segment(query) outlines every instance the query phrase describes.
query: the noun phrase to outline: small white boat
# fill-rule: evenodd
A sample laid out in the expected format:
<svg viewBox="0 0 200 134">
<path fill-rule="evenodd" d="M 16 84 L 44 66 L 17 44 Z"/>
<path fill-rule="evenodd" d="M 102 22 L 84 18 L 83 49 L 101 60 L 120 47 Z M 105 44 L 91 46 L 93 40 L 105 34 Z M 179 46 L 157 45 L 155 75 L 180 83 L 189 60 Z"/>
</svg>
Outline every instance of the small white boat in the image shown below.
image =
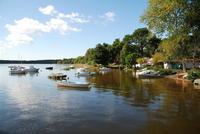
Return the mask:
<svg viewBox="0 0 200 134">
<path fill-rule="evenodd" d="M 85 67 L 77 69 L 77 72 L 86 72 L 90 69 L 88 67 Z"/>
<path fill-rule="evenodd" d="M 26 68 L 26 72 L 38 72 L 39 70 L 39 68 L 35 68 L 34 66 L 30 66 L 27 70 Z"/>
<path fill-rule="evenodd" d="M 26 72 L 25 68 L 23 67 L 18 66 L 11 68 L 10 71 L 11 74 L 25 74 Z"/>
<path fill-rule="evenodd" d="M 99 68 L 99 71 L 107 71 L 112 69 L 105 67 L 101 67 L 103 68 Z"/>
<path fill-rule="evenodd" d="M 80 88 L 89 88 L 90 84 L 89 83 L 77 82 L 68 81 L 66 80 L 67 81 L 62 81 L 57 83 L 57 85 L 63 87 L 67 87 Z"/>
<path fill-rule="evenodd" d="M 75 75 L 80 76 L 89 76 L 97 74 L 94 72 L 89 72 L 88 70 L 90 69 L 87 67 L 83 67 L 85 68 L 81 68 L 77 69 L 77 73 L 76 71 Z"/>
<path fill-rule="evenodd" d="M 73 69 L 76 68 L 72 65 L 68 67 L 71 69 Z"/>
</svg>

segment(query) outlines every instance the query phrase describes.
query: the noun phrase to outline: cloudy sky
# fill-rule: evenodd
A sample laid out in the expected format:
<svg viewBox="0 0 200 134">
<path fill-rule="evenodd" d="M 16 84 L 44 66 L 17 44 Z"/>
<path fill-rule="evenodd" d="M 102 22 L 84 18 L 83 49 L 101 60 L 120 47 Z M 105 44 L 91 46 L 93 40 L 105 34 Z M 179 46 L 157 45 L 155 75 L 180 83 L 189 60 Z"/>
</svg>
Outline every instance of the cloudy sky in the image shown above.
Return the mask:
<svg viewBox="0 0 200 134">
<path fill-rule="evenodd" d="M 121 38 L 126 34 L 132 33 L 135 29 L 146 26 L 140 23 L 139 18 L 143 13 L 147 5 L 147 0 L 0 0 L 0 59 L 16 60 L 23 59 L 27 60 L 48 59 L 66 58 L 75 57 L 82 55 L 84 55 L 87 49 L 95 46 L 96 44 L 105 42 L 108 43 L 112 43 L 117 38 Z"/>
</svg>

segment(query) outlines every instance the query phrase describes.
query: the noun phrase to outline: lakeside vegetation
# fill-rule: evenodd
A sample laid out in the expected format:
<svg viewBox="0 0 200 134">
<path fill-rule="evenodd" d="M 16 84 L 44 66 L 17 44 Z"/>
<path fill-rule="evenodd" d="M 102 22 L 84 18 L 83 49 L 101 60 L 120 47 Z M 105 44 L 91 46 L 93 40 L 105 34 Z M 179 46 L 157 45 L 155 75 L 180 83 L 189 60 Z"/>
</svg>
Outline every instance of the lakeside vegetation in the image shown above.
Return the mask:
<svg viewBox="0 0 200 134">
<path fill-rule="evenodd" d="M 105 66 L 109 64 L 118 65 L 122 65 L 127 67 L 132 68 L 135 64 L 144 62 L 146 57 L 153 58 L 154 64 L 161 62 L 167 61 L 171 61 L 176 60 L 181 61 L 183 71 L 186 71 L 185 63 L 185 59 L 190 58 L 195 59 L 199 59 L 200 55 L 200 13 L 199 15 L 200 7 L 200 1 L 198 0 L 149 0 L 148 6 L 144 13 L 141 17 L 141 22 L 145 23 L 149 28 L 139 28 L 135 30 L 132 34 L 127 34 L 121 39 L 115 39 L 112 44 L 105 43 L 101 43 L 97 44 L 95 48 L 89 48 L 86 52 L 84 56 L 80 56 L 76 58 L 66 59 L 60 60 L 58 63 L 64 64 L 71 63 L 77 64 L 78 63 L 93 65 L 100 64 Z"/>
</svg>

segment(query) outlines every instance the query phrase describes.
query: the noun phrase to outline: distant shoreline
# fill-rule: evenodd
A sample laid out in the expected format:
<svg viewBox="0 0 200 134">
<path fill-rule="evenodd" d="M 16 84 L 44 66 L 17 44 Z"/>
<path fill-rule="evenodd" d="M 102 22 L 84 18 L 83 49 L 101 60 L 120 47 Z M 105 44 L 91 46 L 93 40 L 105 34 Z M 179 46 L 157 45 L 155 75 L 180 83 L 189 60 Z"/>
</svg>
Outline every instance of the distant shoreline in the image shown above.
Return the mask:
<svg viewBox="0 0 200 134">
<path fill-rule="evenodd" d="M 50 60 L 0 60 L 0 64 L 57 64 L 57 63 L 60 59 L 53 60 L 49 59 Z"/>
</svg>

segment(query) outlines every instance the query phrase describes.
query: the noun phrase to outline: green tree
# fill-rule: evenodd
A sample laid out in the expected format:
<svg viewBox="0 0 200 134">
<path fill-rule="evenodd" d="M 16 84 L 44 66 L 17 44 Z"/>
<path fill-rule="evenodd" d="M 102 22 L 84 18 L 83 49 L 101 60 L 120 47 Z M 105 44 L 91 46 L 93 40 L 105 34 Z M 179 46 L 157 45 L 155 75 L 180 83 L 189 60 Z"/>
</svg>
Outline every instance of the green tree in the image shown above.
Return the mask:
<svg viewBox="0 0 200 134">
<path fill-rule="evenodd" d="M 101 45 L 102 44 L 98 44 L 94 50 L 94 61 L 98 64 L 107 65 L 109 62 L 109 58 L 110 54 L 109 56 L 108 44 L 104 43 Z"/>
<path fill-rule="evenodd" d="M 120 62 L 122 65 L 126 65 L 126 61 L 125 60 L 127 55 L 131 54 L 133 51 L 132 47 L 130 46 L 132 45 L 125 44 L 122 49 L 120 53 Z"/>
<path fill-rule="evenodd" d="M 136 29 L 133 33 L 132 35 L 133 37 L 133 41 L 135 46 L 137 46 L 138 50 L 138 51 L 141 55 L 142 57 L 145 56 L 144 51 L 145 47 L 147 46 L 149 37 L 150 37 L 150 33 L 148 29 L 146 28 L 138 28 L 140 29 Z"/>
<path fill-rule="evenodd" d="M 153 57 L 153 63 L 156 64 L 157 63 L 166 61 L 165 57 L 164 57 L 163 53 L 158 52 L 154 54 Z"/>
<path fill-rule="evenodd" d="M 136 63 L 137 65 L 136 59 L 140 56 L 136 53 L 132 53 L 130 54 L 125 57 L 125 61 L 126 65 L 130 68 L 132 68 L 133 64 L 135 66 Z"/>
<path fill-rule="evenodd" d="M 110 63 L 114 63 L 119 64 L 120 62 L 120 52 L 123 46 L 123 42 L 122 44 L 119 39 L 115 39 L 115 40 L 112 44 L 110 54 L 111 58 Z"/>
<path fill-rule="evenodd" d="M 160 35 L 165 34 L 168 39 L 164 42 L 164 48 L 165 48 L 163 52 L 168 52 L 166 55 L 171 57 L 167 57 L 169 58 L 173 57 L 177 59 L 182 60 L 184 71 L 184 58 L 187 58 L 191 56 L 187 54 L 189 50 L 193 53 L 193 58 L 198 53 L 199 49 L 199 45 L 198 41 L 193 42 L 193 46 L 192 43 L 188 43 L 188 37 L 192 36 L 194 39 L 198 40 L 200 35 L 196 34 L 200 29 L 200 17 L 199 13 L 200 9 L 200 1 L 198 0 L 149 0 L 149 4 L 144 14 L 141 18 L 141 21 L 146 23 L 148 25 L 149 29 L 154 31 L 155 32 Z M 167 48 L 171 49 L 169 50 L 165 49 Z"/>
<path fill-rule="evenodd" d="M 156 37 L 155 34 L 154 36 L 148 39 L 148 42 L 145 47 L 145 52 L 147 57 L 151 57 L 154 53 L 158 51 L 159 44 L 161 43 L 161 39 Z"/>
<path fill-rule="evenodd" d="M 85 62 L 85 57 L 83 56 L 78 56 L 74 61 L 75 64 L 84 64 Z"/>
<path fill-rule="evenodd" d="M 88 49 L 85 55 L 85 62 L 89 64 L 94 64 L 95 63 L 95 59 L 94 55 L 95 53 L 95 49 L 93 48 L 89 48 L 91 49 Z"/>
</svg>

